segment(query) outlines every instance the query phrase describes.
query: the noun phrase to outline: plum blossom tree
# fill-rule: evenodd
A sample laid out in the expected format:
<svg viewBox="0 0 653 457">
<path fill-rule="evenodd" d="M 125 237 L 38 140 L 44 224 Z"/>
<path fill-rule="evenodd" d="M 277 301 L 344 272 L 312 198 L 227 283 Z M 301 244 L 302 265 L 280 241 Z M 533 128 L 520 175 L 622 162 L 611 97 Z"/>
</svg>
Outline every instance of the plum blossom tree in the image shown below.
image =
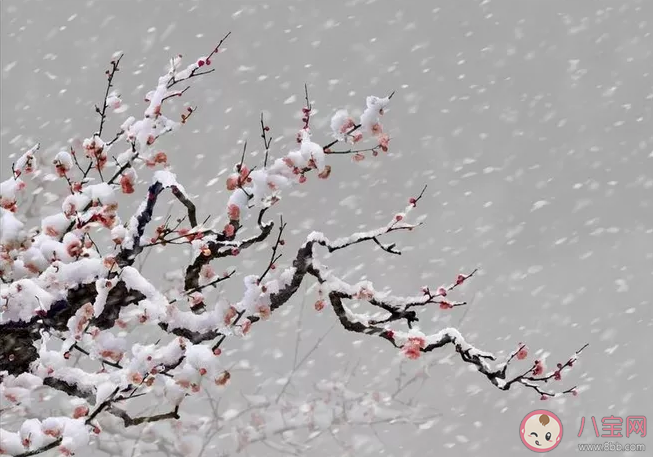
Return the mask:
<svg viewBox="0 0 653 457">
<path fill-rule="evenodd" d="M 321 382 L 313 399 L 291 402 L 254 395 L 247 398 L 248 407 L 239 413 L 217 414 L 213 395 L 240 374 L 221 361 L 222 345 L 248 333 L 295 296 L 305 281 L 317 283 L 319 298 L 314 304 L 315 311 L 331 310 L 344 330 L 380 338 L 412 360 L 447 345 L 498 389 L 506 391 L 517 384 L 533 390 L 543 399 L 576 392 L 576 388 L 547 390 L 547 382 L 560 380 L 562 372 L 572 367 L 583 348 L 550 371 L 538 359 L 517 374 L 508 374 L 509 364 L 528 358 L 528 349 L 522 342 L 500 363 L 493 354 L 474 347 L 455 327 L 425 334 L 418 326 L 418 309 L 430 307 L 444 311 L 467 304 L 450 298 L 458 287 L 471 280 L 477 270 L 455 275 L 449 284 L 424 288 L 415 295 L 403 297 L 380 292 L 369 280 L 351 284 L 336 276 L 320 260 L 320 251 L 336 252 L 360 243 L 373 243 L 389 255 L 402 254 L 395 244 L 383 240 L 393 232 L 409 232 L 421 226 L 409 219 L 424 197 L 424 187 L 400 212 L 388 215 L 387 225 L 334 240 L 317 231 L 310 233 L 287 265 L 281 263 L 287 228 L 282 216 L 270 216 L 284 191 L 311 178 L 332 179 L 330 161 L 352 157 L 354 163 L 389 152 L 390 136 L 381 121 L 394 95 L 368 97 L 359 120 L 343 109 L 332 115 L 330 139 L 318 144 L 310 123 L 314 112 L 307 86 L 297 142 L 286 155 L 274 158 L 270 128 L 261 115 L 260 126 L 265 153 L 261 163 L 246 163 L 246 143 L 241 158 L 223 183 L 231 194 L 223 209 L 224 225 L 204 219 L 176 175 L 158 140 L 189 123 L 197 108 L 188 105 L 176 119 L 165 113 L 168 100 L 185 96 L 191 80 L 212 73 L 227 36 L 207 54 L 184 66 L 177 55 L 146 97 L 143 118 L 127 117 L 112 136 L 105 125 L 111 111 L 121 113 L 122 99 L 113 89 L 123 54 L 114 55 L 106 72 L 107 85 L 101 105 L 95 107 L 100 128 L 81 143 L 48 157 L 36 143 L 11 165 L 9 178 L 0 183 L 0 308 L 0 390 L 3 418 L 12 413 L 24 419 L 13 428 L 0 430 L 0 454 L 27 456 L 51 450 L 70 456 L 89 444 L 109 453 L 123 453 L 122 443 L 102 438 L 113 433 L 141 442 L 143 452 L 160 449 L 171 455 L 187 455 L 182 438 L 192 432 L 212 436 L 231 427 L 237 450 L 279 434 L 285 445 L 297 451 L 333 424 L 417 419 L 413 411 L 393 409 L 392 398 L 375 393 L 358 394 L 349 390 L 345 383 Z M 164 292 L 134 266 L 136 259 L 149 249 L 174 245 L 188 245 L 193 255 L 178 286 Z M 272 246 L 269 259 L 257 275 L 242 276 L 244 291 L 237 301 L 214 291 L 219 284 L 239 277 L 235 268 L 217 274 L 217 263 L 237 260 L 240 252 L 266 242 Z M 37 227 L 27 228 L 21 201 L 31 184 L 38 185 L 57 180 L 65 190 L 60 212 L 44 217 Z M 168 191 L 183 208 L 185 216 L 151 227 L 159 201 Z M 67 395 L 66 405 L 44 418 L 31 408 L 38 390 L 38 401 L 44 400 L 43 388 Z M 206 395 L 214 415 L 186 412 L 181 408 L 186 397 Z M 150 395 L 161 410 L 140 417 L 129 413 L 130 403 Z M 142 200 L 136 212 L 123 221 L 120 200 L 133 196 Z M 302 443 L 292 442 L 286 433 L 304 427 L 315 432 Z M 367 314 L 355 313 L 347 304 L 351 300 L 366 303 L 372 310 Z M 128 338 L 151 335 L 145 328 L 158 330 L 159 338 L 129 342 Z M 240 236 L 248 223 L 257 231 L 250 237 Z M 153 426 L 159 421 L 172 425 L 165 433 Z"/>
</svg>

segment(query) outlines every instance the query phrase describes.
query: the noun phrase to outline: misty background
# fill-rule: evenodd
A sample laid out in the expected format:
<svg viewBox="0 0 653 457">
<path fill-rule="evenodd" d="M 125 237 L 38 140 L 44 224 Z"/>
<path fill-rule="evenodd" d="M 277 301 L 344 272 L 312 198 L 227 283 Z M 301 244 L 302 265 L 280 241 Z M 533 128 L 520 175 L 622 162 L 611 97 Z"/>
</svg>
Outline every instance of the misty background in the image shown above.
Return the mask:
<svg viewBox="0 0 653 457">
<path fill-rule="evenodd" d="M 584 343 L 589 343 L 576 366 L 548 388 L 579 386 L 580 395 L 542 402 L 534 391 L 518 385 L 503 393 L 461 361 L 450 346 L 410 362 L 383 340 L 344 331 L 331 310 L 313 311 L 314 293 L 305 283 L 306 299 L 298 295 L 265 323 L 255 325 L 247 340 L 231 339 L 223 346 L 231 360 L 247 359 L 256 373 L 234 374 L 224 402 L 238 404 L 241 392 L 253 392 L 259 385 L 274 385 L 290 372 L 299 327 L 303 354 L 336 323 L 296 377 L 291 394 L 301 397 L 317 380 L 343 377 L 357 367 L 350 386 L 357 391 L 394 391 L 399 367 L 411 377 L 431 363 L 430 376 L 405 395 L 441 414 L 430 429 L 402 424 L 379 427 L 380 455 L 523 456 L 525 451 L 517 430 L 525 414 L 544 407 L 559 415 L 565 430 L 557 455 L 575 454 L 578 443 L 607 441 L 595 438 L 591 426 L 578 438 L 581 418 L 653 414 L 651 379 L 653 236 L 652 37 L 653 3 L 645 1 L 339 1 L 25 1 L 1 1 L 1 138 L 2 180 L 9 178 L 11 162 L 36 141 L 47 154 L 94 133 L 99 123 L 93 107 L 103 101 L 105 73 L 114 51 L 125 52 L 114 86 L 130 109 L 107 120 L 107 140 L 128 115 L 143 116 L 145 92 L 152 90 L 171 56 L 181 53 L 187 63 L 208 53 L 229 30 L 233 33 L 213 63 L 216 72 L 193 80 L 182 101 L 165 107 L 171 118 L 188 103 L 199 108 L 182 130 L 160 140 L 176 175 L 197 204 L 199 219 L 221 215 L 228 195 L 223 183 L 248 140 L 248 165 L 261 164 L 260 113 L 271 128 L 273 159 L 294 148 L 306 82 L 314 108 L 313 140 L 323 145 L 330 141 L 330 116 L 341 107 L 360 115 L 368 95 L 384 96 L 396 91 L 382 124 L 392 137 L 389 153 L 354 164 L 349 156 L 328 156 L 333 171 L 328 181 L 313 179 L 285 194 L 268 217 L 283 213 L 289 232 L 280 265 L 285 267 L 310 231 L 318 230 L 333 238 L 384 225 L 428 184 L 426 194 L 414 214 L 426 214 L 424 227 L 383 237 L 396 243 L 404 254 L 394 257 L 366 243 L 330 255 L 319 249 L 321 260 L 351 283 L 365 278 L 397 295 L 416 295 L 424 284 L 436 288 L 477 267 L 481 271 L 452 296 L 472 305 L 442 312 L 437 306 L 420 311 L 420 329 L 428 334 L 453 324 L 472 344 L 501 357 L 525 341 L 532 352 L 548 352 L 547 366 L 566 361 Z M 157 285 L 165 272 L 184 267 L 188 257 L 181 247 L 147 261 L 142 272 Z M 213 262 L 216 272 L 236 264 L 240 275 L 262 272 L 270 246 L 243 252 L 235 262 Z M 335 442 L 326 438 L 308 456 L 345 455 Z M 141 201 L 144 184 L 118 214 L 126 221 Z M 241 275 L 222 289 L 234 301 L 242 291 Z M 59 211 L 59 201 L 37 207 L 43 216 Z M 618 442 L 650 444 L 650 438 L 624 435 Z M 251 457 L 272 455 L 268 447 L 249 448 Z M 513 368 L 515 375 L 528 368 L 524 361 Z M 140 171 L 140 179 L 149 182 L 152 171 Z"/>
</svg>

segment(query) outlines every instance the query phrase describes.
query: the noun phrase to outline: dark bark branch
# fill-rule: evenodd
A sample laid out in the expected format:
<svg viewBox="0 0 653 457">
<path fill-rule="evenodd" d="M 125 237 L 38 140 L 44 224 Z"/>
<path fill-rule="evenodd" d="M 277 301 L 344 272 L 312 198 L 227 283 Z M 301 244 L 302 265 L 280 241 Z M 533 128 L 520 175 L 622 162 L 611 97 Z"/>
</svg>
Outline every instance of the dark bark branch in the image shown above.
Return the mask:
<svg viewBox="0 0 653 457">
<path fill-rule="evenodd" d="M 179 408 L 178 406 L 172 411 L 167 413 L 150 416 L 144 416 L 133 418 L 125 411 L 112 405 L 110 405 L 107 411 L 123 420 L 125 427 L 136 426 L 145 423 L 157 422 L 158 421 L 170 419 L 179 419 L 180 417 L 178 413 Z"/>
<path fill-rule="evenodd" d="M 94 399 L 95 392 L 91 389 L 84 388 L 53 377 L 47 377 L 43 379 L 43 384 L 47 386 L 65 393 L 69 395 L 84 399 L 92 403 Z"/>
<path fill-rule="evenodd" d="M 534 390 L 544 397 L 554 396 L 555 394 L 542 389 L 541 385 L 546 383 L 557 375 L 553 372 L 545 376 L 531 376 L 534 367 L 523 374 L 507 380 L 507 368 L 514 356 L 510 356 L 506 362 L 496 367 L 491 367 L 486 361 L 496 361 L 495 355 L 476 349 L 466 342 L 457 329 L 449 328 L 440 331 L 433 337 L 436 341 L 420 348 L 420 352 L 426 353 L 448 345 L 452 345 L 463 361 L 473 365 L 496 387 L 501 390 L 509 390 L 512 385 L 521 384 Z M 350 319 L 343 303 L 343 299 L 353 299 L 352 295 L 337 291 L 330 291 L 329 300 L 340 322 L 345 329 L 352 332 L 378 336 L 388 341 L 397 348 L 403 348 L 403 345 L 397 343 L 394 332 L 370 323 L 366 324 L 362 322 Z M 558 364 L 558 374 L 563 370 L 572 366 L 578 356 L 589 344 L 585 344 L 564 364 Z M 399 316 L 395 319 L 396 307 L 374 299 L 369 301 L 391 312 L 391 320 L 398 320 Z M 325 282 L 319 271 L 312 267 L 308 270 L 320 283 Z M 575 386 L 561 392 L 563 394 L 574 392 Z"/>
<path fill-rule="evenodd" d="M 69 290 L 66 299 L 55 302 L 45 314 L 34 316 L 30 321 L 10 322 L 0 325 L 0 371 L 6 370 L 10 374 L 17 375 L 29 371 L 30 364 L 38 359 L 38 353 L 33 343 L 40 339 L 40 330 L 68 331 L 67 322 L 84 303 L 93 303 L 97 295 L 95 284 L 84 284 Z M 121 308 L 135 303 L 146 298 L 139 292 L 126 288 L 124 282 L 119 281 L 113 289 L 109 292 L 104 310 L 100 315 L 91 322 L 100 329 L 108 329 L 113 327 L 119 315 Z"/>
<path fill-rule="evenodd" d="M 213 260 L 233 255 L 235 249 L 241 250 L 246 249 L 257 243 L 264 241 L 269 235 L 274 225 L 272 222 L 265 224 L 259 224 L 261 230 L 259 234 L 255 236 L 239 242 L 228 240 L 223 236 L 218 236 L 216 241 L 210 241 L 206 243 L 210 253 L 209 255 L 198 255 L 190 266 L 186 269 L 184 287 L 187 292 L 199 288 L 199 277 L 202 267 L 208 264 Z M 236 233 L 240 226 L 238 220 L 229 222 L 236 227 Z"/>
<path fill-rule="evenodd" d="M 174 196 L 186 207 L 190 224 L 193 228 L 197 226 L 196 209 L 195 205 L 179 190 L 177 186 L 172 186 L 171 190 Z"/>
<path fill-rule="evenodd" d="M 120 267 L 132 265 L 136 258 L 142 251 L 144 247 L 140 242 L 147 226 L 153 218 L 153 212 L 159 196 L 165 188 L 163 184 L 157 181 L 148 188 L 148 192 L 145 207 L 135 218 L 137 223 L 136 232 L 132 240 L 132 247 L 129 249 L 122 249 L 116 257 L 116 261 Z M 176 185 L 171 186 L 172 194 L 186 207 L 189 220 L 193 228 L 197 226 L 196 209 L 195 205 L 183 194 Z"/>
<path fill-rule="evenodd" d="M 101 137 L 103 130 L 104 123 L 106 119 L 106 110 L 108 106 L 106 102 L 110 92 L 115 74 L 119 69 L 119 64 L 124 54 L 121 54 L 116 60 L 112 60 L 111 63 L 112 69 L 108 70 L 107 77 L 108 80 L 103 101 L 103 106 L 102 110 L 98 110 L 98 114 L 101 116 L 99 129 L 97 135 Z"/>
<path fill-rule="evenodd" d="M 143 248 L 140 244 L 140 240 L 144 233 L 146 227 L 153 217 L 153 211 L 159 195 L 164 189 L 163 183 L 156 182 L 148 188 L 148 191 L 145 209 L 136 217 L 137 224 L 136 233 L 132 239 L 133 247 L 130 249 L 122 249 L 116 257 L 117 264 L 121 267 L 132 265 L 136 258 Z"/>
<path fill-rule="evenodd" d="M 54 441 L 38 449 L 19 454 L 14 457 L 28 457 L 40 454 L 49 450 L 53 449 L 63 442 L 61 438 L 59 438 Z"/>
</svg>

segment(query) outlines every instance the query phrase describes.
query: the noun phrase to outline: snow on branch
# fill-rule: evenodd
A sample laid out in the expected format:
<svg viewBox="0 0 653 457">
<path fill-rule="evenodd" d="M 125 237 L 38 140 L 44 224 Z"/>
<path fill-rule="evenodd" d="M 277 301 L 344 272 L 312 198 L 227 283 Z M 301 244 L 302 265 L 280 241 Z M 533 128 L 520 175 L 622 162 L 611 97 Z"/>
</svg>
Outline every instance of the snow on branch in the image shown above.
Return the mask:
<svg viewBox="0 0 653 457">
<path fill-rule="evenodd" d="M 120 226 L 113 227 L 112 236 L 114 241 L 120 240 L 121 251 L 116 257 L 116 261 L 120 267 L 131 265 L 137 256 L 143 249 L 141 239 L 144 234 L 146 226 L 152 219 L 155 205 L 159 194 L 165 189 L 170 188 L 174 196 L 186 207 L 188 214 L 188 219 L 192 228 L 197 226 L 196 210 L 195 206 L 187 196 L 183 187 L 176 180 L 175 175 L 170 172 L 162 169 L 154 174 L 154 182 L 148 189 L 146 199 L 140 206 L 137 212 L 130 220 L 126 227 Z"/>
<path fill-rule="evenodd" d="M 436 304 L 442 311 L 465 305 L 465 302 L 453 301 L 446 298 L 450 292 L 473 276 L 477 269 L 468 274 L 459 274 L 451 284 L 438 287 L 434 292 L 428 287 L 422 287 L 422 295 L 409 297 L 398 297 L 375 291 L 373 284 L 367 281 L 351 285 L 336 277 L 316 259 L 314 249 L 315 245 L 321 245 L 332 251 L 372 239 L 379 244 L 377 237 L 404 227 L 413 228 L 413 225 L 397 225 L 411 208 L 415 207 L 418 199 L 411 198 L 405 213 L 396 216 L 386 227 L 368 232 L 363 232 L 332 242 L 321 234 L 312 232 L 294 264 L 304 267 L 295 271 L 295 276 L 307 273 L 315 277 L 320 284 L 320 295 L 327 297 L 342 325 L 346 330 L 381 337 L 403 352 L 410 359 L 419 358 L 421 353 L 429 352 L 451 344 L 464 362 L 472 364 L 499 389 L 508 390 L 513 384 L 520 384 L 536 391 L 543 400 L 568 393 L 577 394 L 576 386 L 555 393 L 542 387 L 552 379 L 560 380 L 564 370 L 572 367 L 578 356 L 588 345 L 586 344 L 564 363 L 557 364 L 557 369 L 543 376 L 544 366 L 540 360 L 535 360 L 532 367 L 523 374 L 509 378 L 506 367 L 516 358 L 521 360 L 527 357 L 527 350 L 523 345 L 504 362 L 494 367 L 488 363 L 497 359 L 493 354 L 478 349 L 467 342 L 456 328 L 447 328 L 431 335 L 426 335 L 413 326 L 419 320 L 413 308 Z M 382 316 L 356 314 L 347 307 L 345 300 L 365 301 L 384 312 Z M 386 324 L 396 321 L 406 321 L 408 332 L 390 329 Z M 324 299 L 319 299 L 315 309 L 324 309 Z"/>
<path fill-rule="evenodd" d="M 107 79 L 103 101 L 94 109 L 100 118 L 98 130 L 77 145 L 56 153 L 52 161 L 42 156 L 39 143 L 30 147 L 11 167 L 10 178 L 0 183 L 0 393 L 9 405 L 1 412 L 21 418 L 22 425 L 13 431 L 1 430 L 0 453 L 29 456 L 57 448 L 61 455 L 71 455 L 90 444 L 100 446 L 104 434 L 141 427 L 152 432 L 151 443 L 163 443 L 165 436 L 149 429 L 157 422 L 182 423 L 186 397 L 223 389 L 239 372 L 220 358 L 225 342 L 238 340 L 296 296 L 304 280 L 318 281 L 320 296 L 314 307 L 319 311 L 330 305 L 344 330 L 383 338 L 411 359 L 449 345 L 500 390 L 519 384 L 536 391 L 543 399 L 559 395 L 542 387 L 548 382 L 560 380 L 586 346 L 547 374 L 541 360 L 520 375 L 507 375 L 508 364 L 527 357 L 527 349 L 523 344 L 502 363 L 495 366 L 496 356 L 472 346 L 456 328 L 445 328 L 428 335 L 418 330 L 419 313 L 465 306 L 465 301 L 452 301 L 448 295 L 477 273 L 459 274 L 451 284 L 422 290 L 418 295 L 403 297 L 377 291 L 369 280 L 350 285 L 333 274 L 319 261 L 319 248 L 333 253 L 367 241 L 388 254 L 401 255 L 396 243 L 384 240 L 396 232 L 410 232 L 422 224 L 407 221 L 425 194 L 426 186 L 382 227 L 334 240 L 317 231 L 310 233 L 287 265 L 283 264 L 287 224 L 282 217 L 266 220 L 287 190 L 305 183 L 310 178 L 331 179 L 331 160 L 350 160 L 353 164 L 389 151 L 390 135 L 380 123 L 395 92 L 385 97 L 369 96 L 358 122 L 341 109 L 330 119 L 330 141 L 321 146 L 311 126 L 314 107 L 306 85 L 301 125 L 291 147 L 283 153 L 272 148 L 271 127 L 260 119 L 265 155 L 262 163 L 246 163 L 246 146 L 224 184 L 229 193 L 217 220 L 227 221 L 221 230 L 206 221 L 172 171 L 174 159 L 158 148 L 158 139 L 183 127 L 198 108 L 187 105 L 176 122 L 163 110 L 172 104 L 168 100 L 188 95 L 190 86 L 179 85 L 215 71 L 211 62 L 219 57 L 228 34 L 209 53 L 182 67 L 182 55 L 172 58 L 168 69 L 146 95 L 142 118 L 126 117 L 112 138 L 105 137 L 110 115 L 126 112 L 120 95 L 112 89 L 124 54 L 116 52 L 105 74 Z M 235 428 L 239 448 L 302 428 L 318 434 L 343 421 L 355 424 L 416 419 L 366 396 L 355 395 L 340 386 L 321 386 L 330 398 L 282 406 L 266 403 L 253 423 Z M 31 229 L 22 212 L 20 196 L 37 170 L 61 181 L 67 193 L 58 212 L 47 216 Z M 180 245 L 190 249 L 190 262 L 175 276 L 180 285 L 169 294 L 134 266 L 137 259 L 161 246 L 166 253 Z M 67 406 L 59 416 L 23 419 L 37 392 L 45 389 L 67 397 Z M 220 261 L 236 261 L 241 252 L 270 240 L 269 258 L 251 274 L 232 267 L 216 273 Z M 150 227 L 157 214 L 157 202 L 166 188 L 185 209 L 185 217 Z M 122 222 L 118 196 L 140 195 L 141 205 Z M 145 396 L 157 397 L 156 410 L 148 414 L 132 414 L 134 400 Z M 216 289 L 221 282 L 237 278 L 242 283 L 242 295 L 235 299 Z M 371 306 L 368 314 L 355 313 L 346 304 L 353 299 Z M 242 236 L 248 224 L 254 227 L 251 236 Z M 137 189 L 139 182 L 149 182 L 147 189 Z M 354 146 L 371 139 L 371 147 Z M 151 334 L 159 334 L 156 341 L 145 340 Z M 405 331 L 390 327 L 404 323 Z M 560 393 L 576 393 L 574 387 Z M 296 445 L 285 441 L 281 448 Z"/>
</svg>

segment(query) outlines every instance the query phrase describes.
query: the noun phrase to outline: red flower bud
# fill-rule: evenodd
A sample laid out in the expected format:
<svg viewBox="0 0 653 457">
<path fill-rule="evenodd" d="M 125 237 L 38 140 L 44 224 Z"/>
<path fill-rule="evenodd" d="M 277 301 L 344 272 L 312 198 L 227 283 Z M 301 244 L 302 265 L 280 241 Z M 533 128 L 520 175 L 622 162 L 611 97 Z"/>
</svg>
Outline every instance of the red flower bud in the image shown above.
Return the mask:
<svg viewBox="0 0 653 457">
<path fill-rule="evenodd" d="M 441 301 L 443 302 L 440 302 L 440 308 L 444 310 L 453 308 L 453 305 L 450 303 L 445 301 Z"/>
</svg>

